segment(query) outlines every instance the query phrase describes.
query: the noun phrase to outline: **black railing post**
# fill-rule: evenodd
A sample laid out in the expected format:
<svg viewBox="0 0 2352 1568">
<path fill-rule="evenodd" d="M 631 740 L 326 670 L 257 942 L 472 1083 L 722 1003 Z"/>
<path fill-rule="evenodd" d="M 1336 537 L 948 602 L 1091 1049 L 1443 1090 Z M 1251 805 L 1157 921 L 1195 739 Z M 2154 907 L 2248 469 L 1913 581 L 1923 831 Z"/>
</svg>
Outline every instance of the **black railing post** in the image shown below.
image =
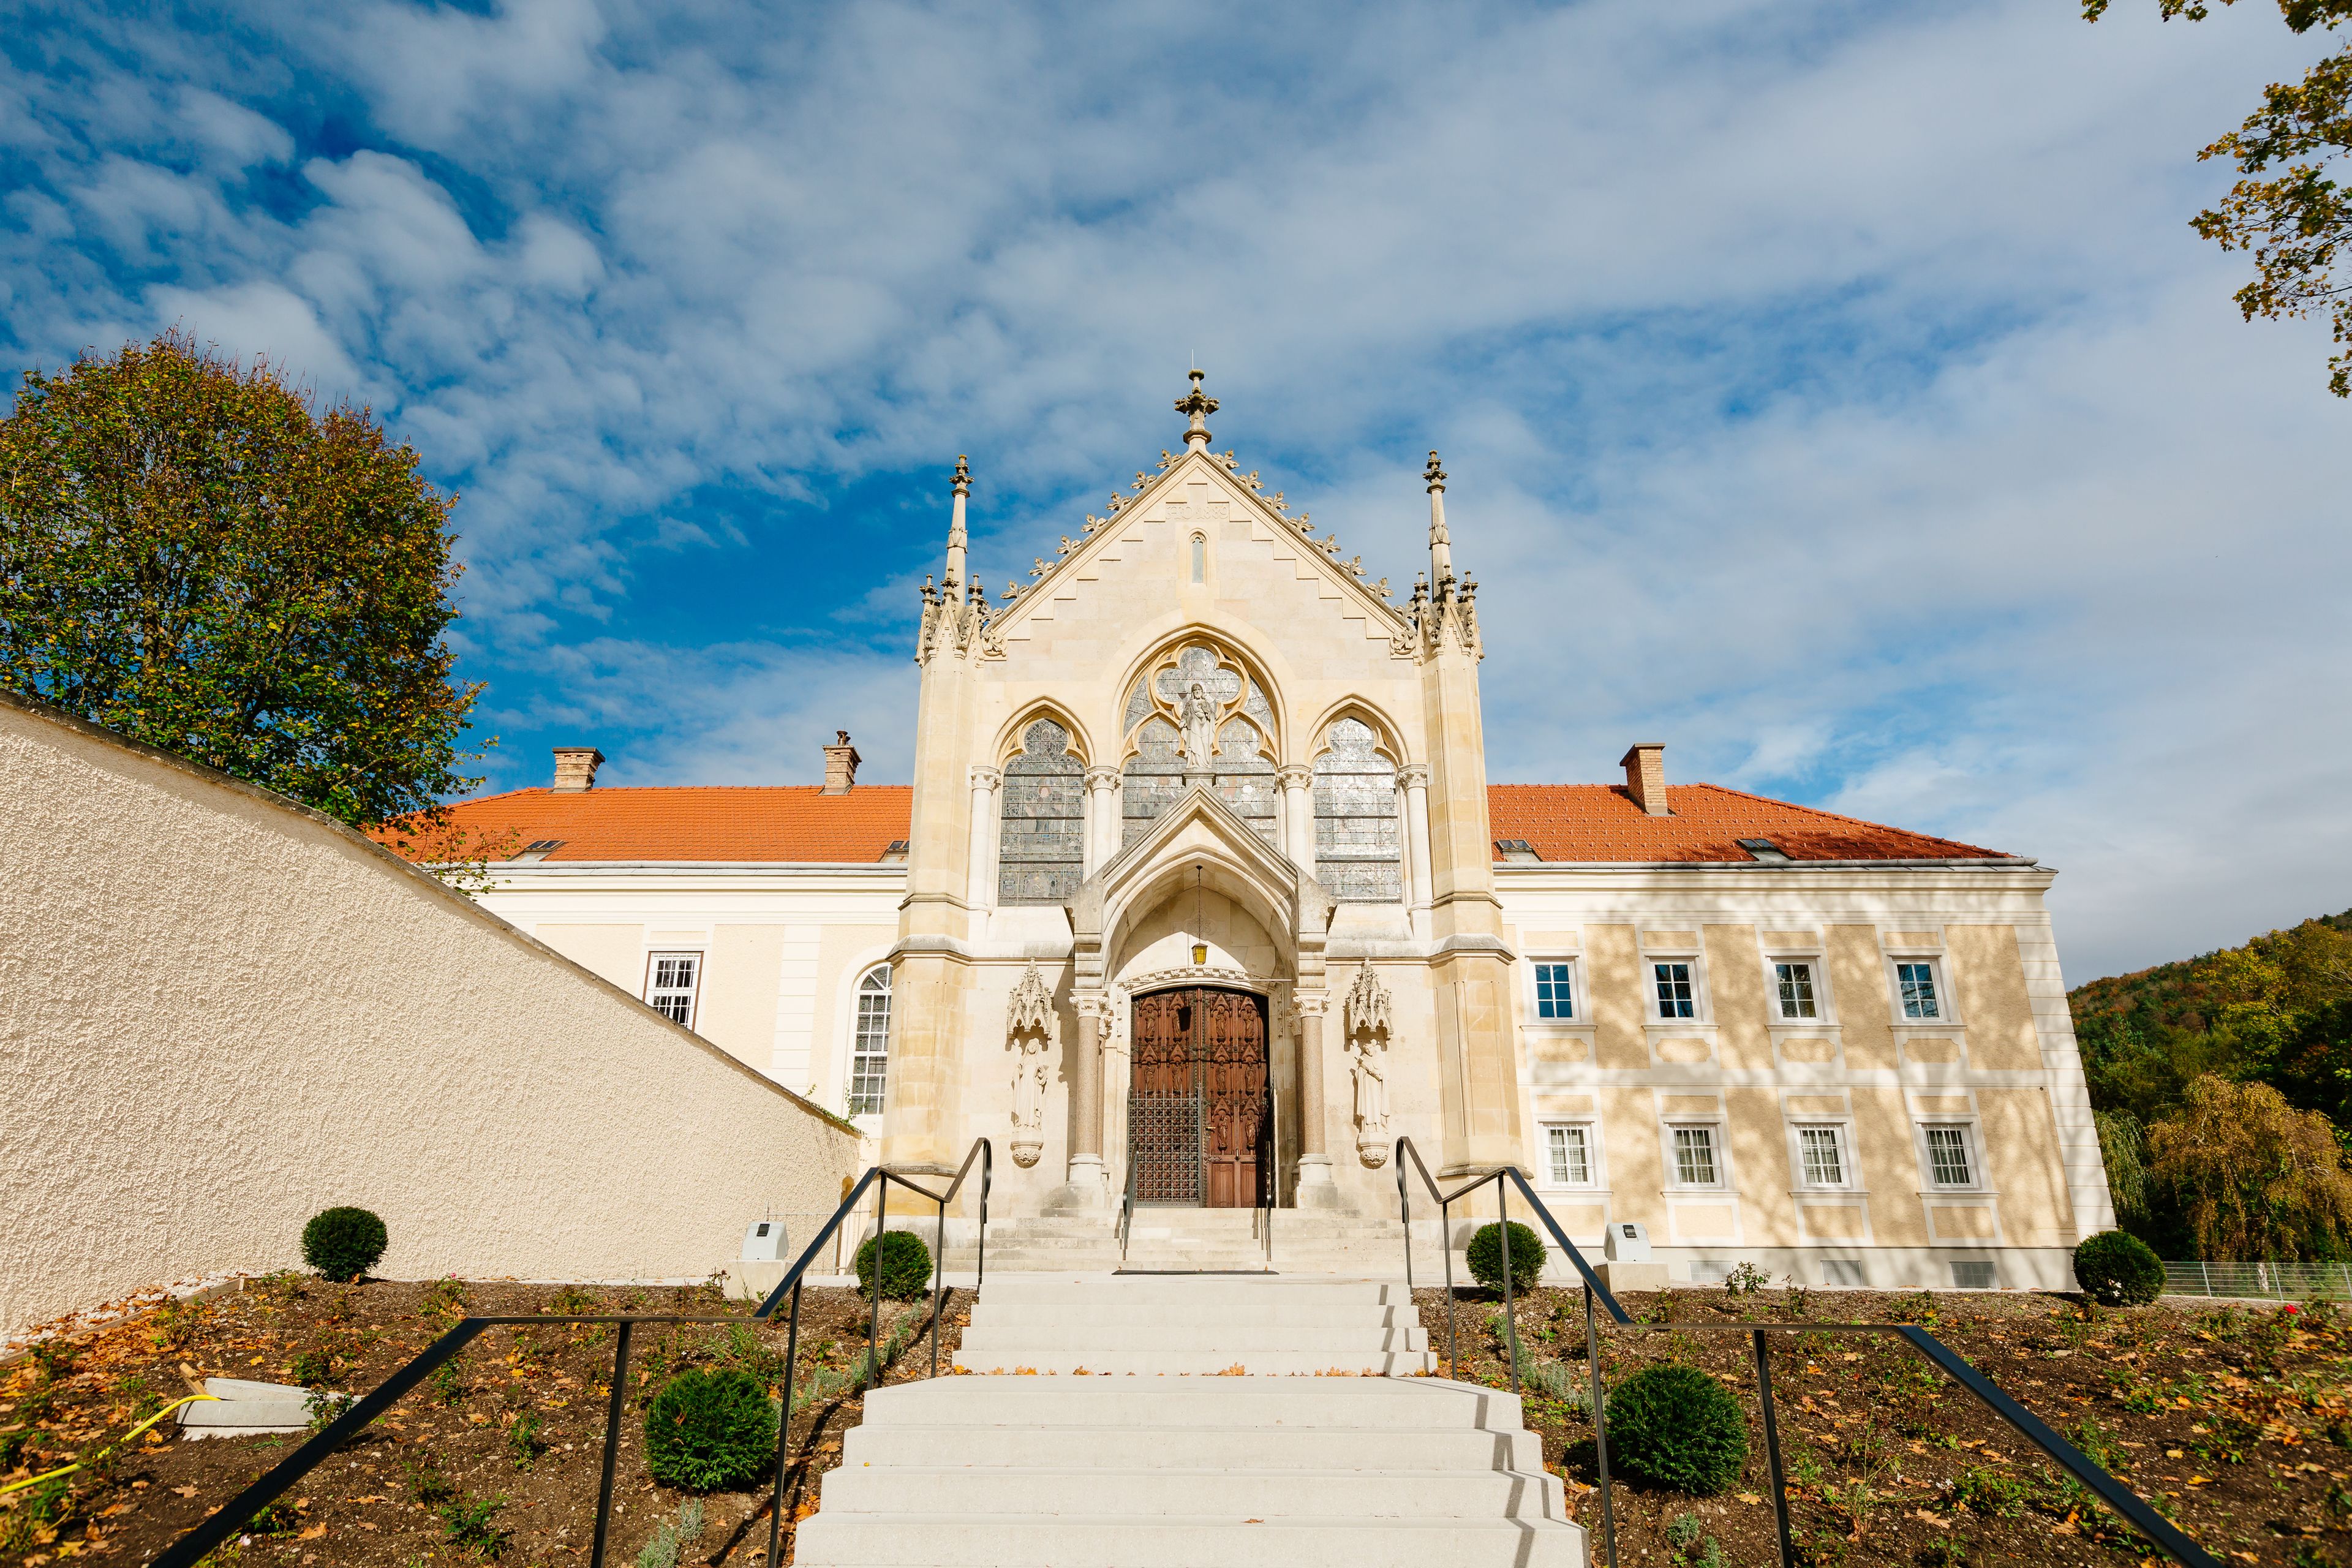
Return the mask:
<svg viewBox="0 0 2352 1568">
<path fill-rule="evenodd" d="M 603 1568 L 606 1549 L 610 1511 L 626 1394 L 627 1370 L 634 1323 L 625 1318 L 617 1326 L 614 1358 L 598 1500 L 589 1568 Z"/>
<path fill-rule="evenodd" d="M 1507 1215 L 1507 1185 L 1499 1171 L 1495 1177 L 1498 1197 L 1498 1237 L 1501 1248 L 1507 1349 L 1509 1363 L 1510 1388 L 1516 1397 L 1520 1390 L 1513 1288 L 1515 1263 Z"/>
<path fill-rule="evenodd" d="M 947 1201 L 943 1196 L 939 1203 L 938 1248 L 935 1262 L 934 1302 L 931 1327 L 931 1349 L 929 1376 L 936 1378 L 939 1374 L 939 1331 L 942 1307 L 945 1248 L 945 1229 Z"/>
<path fill-rule="evenodd" d="M 1441 1246 L 1444 1260 L 1444 1272 L 1448 1322 L 1448 1376 L 1458 1380 L 1460 1376 L 1458 1362 L 1454 1291 L 1451 1262 L 1450 1200 L 1441 1200 Z"/>
<path fill-rule="evenodd" d="M 1767 1331 L 1757 1329 L 1752 1335 L 1767 1458 L 1775 1510 L 1782 1568 L 1796 1568 L 1796 1559 L 1790 1530 L 1786 1487 L 1777 1428 Z"/>
<path fill-rule="evenodd" d="M 1410 1226 L 1410 1203 L 1404 1168 L 1404 1151 L 1400 1139 L 1400 1146 L 1392 1152 L 1400 1202 L 1401 1220 L 1403 1229 L 1405 1270 L 1408 1291 L 1407 1301 L 1411 1303 L 1413 1286 Z"/>
<path fill-rule="evenodd" d="M 985 1247 L 989 1197 L 992 1178 L 992 1145 L 983 1140 L 982 1145 L 982 1175 L 979 1211 L 979 1236 L 975 1286 L 975 1298 L 984 1280 Z"/>
<path fill-rule="evenodd" d="M 801 1283 L 794 1280 L 788 1330 L 787 1354 L 772 1497 L 772 1530 L 766 1562 L 772 1566 L 781 1563 L 781 1532 L 784 1484 L 789 1464 L 789 1442 L 801 1302 Z"/>
<path fill-rule="evenodd" d="M 1584 1321 L 1591 1397 L 1591 1411 L 1594 1427 L 1597 1489 L 1600 1493 L 1605 1558 L 1608 1568 L 1617 1568 L 1613 1524 L 1613 1497 L 1610 1474 L 1605 1424 L 1605 1406 L 1601 1367 L 1594 1311 L 1594 1296 L 1590 1283 L 1584 1287 Z"/>
<path fill-rule="evenodd" d="M 873 1294 L 869 1322 L 869 1342 L 866 1384 L 868 1388 L 877 1385 L 880 1378 L 877 1347 L 879 1306 L 884 1268 L 887 1230 L 887 1199 L 889 1179 L 886 1173 L 877 1184 L 877 1230 L 872 1258 Z"/>
</svg>

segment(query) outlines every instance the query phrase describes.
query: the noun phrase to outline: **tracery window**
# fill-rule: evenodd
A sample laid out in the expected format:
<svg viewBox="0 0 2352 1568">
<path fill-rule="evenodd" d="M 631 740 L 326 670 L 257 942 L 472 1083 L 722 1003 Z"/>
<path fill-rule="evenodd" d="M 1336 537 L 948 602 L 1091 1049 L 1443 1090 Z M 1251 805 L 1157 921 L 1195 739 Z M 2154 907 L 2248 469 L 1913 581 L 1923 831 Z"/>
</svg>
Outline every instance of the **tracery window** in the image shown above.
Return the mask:
<svg viewBox="0 0 2352 1568">
<path fill-rule="evenodd" d="M 1023 736 L 1023 750 L 1004 765 L 999 860 L 999 903 L 1006 905 L 1062 904 L 1075 895 L 1081 882 L 1084 821 L 1083 763 L 1068 752 L 1069 731 L 1053 720 L 1040 719 L 1027 726 Z"/>
<path fill-rule="evenodd" d="M 1273 752 L 1274 720 L 1270 705 L 1255 679 L 1229 656 L 1206 646 L 1192 644 L 1143 675 L 1131 689 L 1123 711 L 1122 730 L 1133 750 L 1122 767 L 1123 846 L 1139 837 L 1195 782 L 1205 785 L 1270 845 L 1276 841 L 1278 804 Z"/>
<path fill-rule="evenodd" d="M 1402 900 L 1402 851 L 1394 762 L 1381 752 L 1376 733 L 1360 720 L 1343 719 L 1332 723 L 1325 736 L 1328 748 L 1314 763 L 1313 793 L 1317 879 L 1336 901 L 1392 903 Z"/>
<path fill-rule="evenodd" d="M 871 969 L 861 980 L 856 997 L 856 1009 L 845 1113 L 851 1116 L 878 1114 L 883 1110 L 887 1079 L 887 1047 L 891 1007 L 891 971 L 887 963 Z"/>
</svg>

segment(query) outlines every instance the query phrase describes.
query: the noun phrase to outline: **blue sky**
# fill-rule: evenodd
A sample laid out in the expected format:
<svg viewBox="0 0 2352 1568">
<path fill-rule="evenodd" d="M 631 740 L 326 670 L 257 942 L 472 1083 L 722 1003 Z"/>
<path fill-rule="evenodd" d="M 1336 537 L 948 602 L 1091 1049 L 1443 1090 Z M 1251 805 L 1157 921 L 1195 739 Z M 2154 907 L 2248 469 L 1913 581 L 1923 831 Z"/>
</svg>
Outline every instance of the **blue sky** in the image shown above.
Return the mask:
<svg viewBox="0 0 2352 1568">
<path fill-rule="evenodd" d="M 2323 392 L 2324 329 L 2241 323 L 2228 297 L 2243 274 L 2185 226 L 2227 178 L 2194 151 L 2318 51 L 2261 5 L 2163 26 L 2136 0 L 2092 28 L 2068 1 L 1242 6 L 622 4 L 52 6 L 18 3 L 0 40 L 0 361 L 47 366 L 172 324 L 374 407 L 461 501 L 464 669 L 483 680 L 493 786 L 544 782 L 551 744 L 600 744 L 611 783 L 811 782 L 834 728 L 856 733 L 870 780 L 908 773 L 915 584 L 938 563 L 953 456 L 971 455 L 976 562 L 995 588 L 1175 439 L 1188 359 L 1208 369 L 1217 439 L 1401 584 L 1422 561 L 1422 454 L 1444 450 L 1457 560 L 1481 578 L 1489 763 L 1496 780 L 1604 780 L 1630 741 L 1664 741 L 1668 770 L 2035 855 L 2063 871 L 2053 898 L 2071 978 L 2139 965 L 2350 904 L 2352 409 Z"/>
</svg>

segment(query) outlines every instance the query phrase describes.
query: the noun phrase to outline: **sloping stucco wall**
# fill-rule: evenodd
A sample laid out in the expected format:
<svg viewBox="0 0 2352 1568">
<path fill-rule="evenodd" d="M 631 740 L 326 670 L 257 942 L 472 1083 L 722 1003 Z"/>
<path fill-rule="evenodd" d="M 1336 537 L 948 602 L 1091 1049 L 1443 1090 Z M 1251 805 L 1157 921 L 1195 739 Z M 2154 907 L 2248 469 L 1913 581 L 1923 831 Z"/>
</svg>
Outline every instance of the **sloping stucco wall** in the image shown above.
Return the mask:
<svg viewBox="0 0 2352 1568">
<path fill-rule="evenodd" d="M 857 1156 L 855 1131 L 346 828 L 278 797 L 0 692 L 0 1328 L 17 1326 L 152 1282 L 216 1270 L 298 1266 L 300 1227 L 320 1207 L 353 1203 L 383 1215 L 392 1242 L 378 1271 L 391 1277 L 646 1278 L 699 1275 L 734 1257 L 745 1225 L 767 1212 L 830 1210 Z"/>
</svg>

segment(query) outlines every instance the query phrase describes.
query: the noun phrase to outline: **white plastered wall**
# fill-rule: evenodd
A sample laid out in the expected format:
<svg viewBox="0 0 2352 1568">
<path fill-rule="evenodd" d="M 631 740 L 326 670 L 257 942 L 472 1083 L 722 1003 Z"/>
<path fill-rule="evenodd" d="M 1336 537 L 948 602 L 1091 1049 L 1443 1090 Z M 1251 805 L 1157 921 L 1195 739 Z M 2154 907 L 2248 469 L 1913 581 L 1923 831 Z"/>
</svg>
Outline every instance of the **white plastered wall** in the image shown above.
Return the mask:
<svg viewBox="0 0 2352 1568">
<path fill-rule="evenodd" d="M 0 1326 L 17 1325 L 177 1276 L 298 1265 L 299 1230 L 311 1213 L 334 1204 L 359 1204 L 383 1215 L 393 1238 L 380 1270 L 390 1277 L 656 1278 L 703 1275 L 735 1256 L 744 1225 L 763 1212 L 829 1210 L 856 1157 L 854 1131 L 343 826 L 259 790 L 0 695 L 0 805 L 8 866 L 0 891 L 0 1039 L 13 1073 L 0 1123 Z"/>
</svg>

